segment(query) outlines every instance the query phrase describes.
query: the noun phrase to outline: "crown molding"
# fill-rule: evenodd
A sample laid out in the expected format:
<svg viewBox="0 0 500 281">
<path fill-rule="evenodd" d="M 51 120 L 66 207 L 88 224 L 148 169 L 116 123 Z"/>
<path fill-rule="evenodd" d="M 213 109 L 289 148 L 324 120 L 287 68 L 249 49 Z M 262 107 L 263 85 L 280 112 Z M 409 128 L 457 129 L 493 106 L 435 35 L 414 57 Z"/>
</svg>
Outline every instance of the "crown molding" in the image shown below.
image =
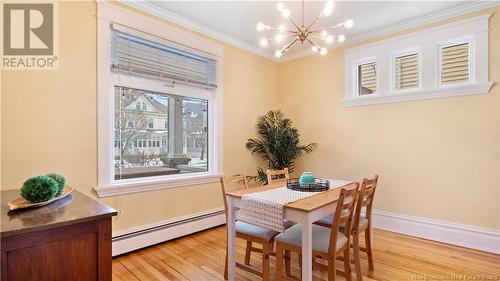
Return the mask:
<svg viewBox="0 0 500 281">
<path fill-rule="evenodd" d="M 188 29 L 199 33 L 233 46 L 244 50 L 254 54 L 276 62 L 279 60 L 262 49 L 231 36 L 202 25 L 196 22 L 176 14 L 152 4 L 144 0 L 118 0 L 122 3 L 147 13 L 158 17 L 162 19 Z"/>
<path fill-rule="evenodd" d="M 137 9 L 183 27 L 210 37 L 225 43 L 257 55 L 276 62 L 281 63 L 286 62 L 313 55 L 309 49 L 288 54 L 278 59 L 268 53 L 263 49 L 257 46 L 252 45 L 224 33 L 215 30 L 205 26 L 152 4 L 144 0 L 119 0 L 120 2 Z M 373 31 L 351 35 L 343 44 L 337 44 L 329 47 L 328 49 L 333 49 L 353 44 L 402 31 L 437 22 L 485 9 L 494 7 L 500 5 L 499 1 L 491 0 L 489 1 L 473 1 L 457 7 L 441 11 L 421 17 L 398 23 L 377 29 Z"/>
</svg>

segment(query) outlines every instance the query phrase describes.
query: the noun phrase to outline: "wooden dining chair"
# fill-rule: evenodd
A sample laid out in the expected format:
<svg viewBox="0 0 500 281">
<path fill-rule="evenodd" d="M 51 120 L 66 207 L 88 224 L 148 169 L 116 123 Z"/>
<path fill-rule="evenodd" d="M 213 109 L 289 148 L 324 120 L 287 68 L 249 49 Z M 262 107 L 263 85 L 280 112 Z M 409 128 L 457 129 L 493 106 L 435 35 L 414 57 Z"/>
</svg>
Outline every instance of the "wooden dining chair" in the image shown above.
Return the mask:
<svg viewBox="0 0 500 281">
<path fill-rule="evenodd" d="M 334 212 L 336 218 L 333 223 L 329 228 L 312 224 L 312 239 L 313 257 L 323 259 L 327 261 L 328 265 L 315 262 L 316 267 L 328 270 L 328 281 L 334 281 L 336 277 L 336 271 L 335 262 L 338 256 L 343 254 L 344 266 L 344 272 L 346 276 L 346 280 L 351 281 L 350 256 L 350 238 L 351 224 L 358 192 L 359 183 L 352 183 L 348 186 L 341 189 L 336 208 Z M 301 240 L 302 242 L 302 224 L 297 224 L 286 230 L 286 232 L 280 234 L 275 237 L 276 245 L 276 259 L 277 281 L 283 280 L 283 259 L 285 262 L 286 275 L 290 275 L 290 259 L 284 255 L 283 250 L 287 256 L 287 251 L 301 253 L 302 249 Z M 344 231 L 339 231 L 339 224 L 345 224 Z"/>
<path fill-rule="evenodd" d="M 362 182 L 358 197 L 351 231 L 353 246 L 354 263 L 356 274 L 356 279 L 360 281 L 362 280 L 362 276 L 360 264 L 360 251 L 367 253 L 369 269 L 374 270 L 373 246 L 372 237 L 372 210 L 376 188 L 379 176 L 376 175 L 371 179 L 364 178 Z M 327 227 L 331 226 L 334 220 L 334 215 L 323 218 L 315 223 Z M 365 232 L 365 248 L 359 246 L 359 235 Z M 362 214 L 362 209 L 365 208 L 365 215 Z M 341 230 L 345 225 L 340 224 Z"/>
<path fill-rule="evenodd" d="M 278 233 L 278 232 L 262 227 L 238 221 L 237 221 L 235 226 L 236 230 L 236 237 L 246 240 L 245 258 L 243 264 L 236 262 L 236 266 L 242 269 L 259 276 L 266 281 L 270 279 L 270 261 L 269 257 L 272 252 L 274 243 L 274 238 Z M 225 195 L 227 191 L 237 190 L 243 188 L 247 189 L 248 185 L 245 174 L 237 174 L 237 175 L 221 177 L 220 179 L 224 204 L 226 212 L 226 223 L 228 207 L 226 195 Z M 250 265 L 250 258 L 252 252 L 262 253 L 262 271 Z M 226 252 L 224 278 L 228 280 L 228 267 L 227 246 L 226 248 Z M 253 247 L 253 243 L 257 243 L 262 245 L 262 249 Z"/>
<path fill-rule="evenodd" d="M 286 182 L 289 178 L 289 173 L 288 168 L 285 168 L 281 170 L 266 170 L 266 172 L 268 184 L 272 184 L 277 183 L 282 181 Z"/>
</svg>

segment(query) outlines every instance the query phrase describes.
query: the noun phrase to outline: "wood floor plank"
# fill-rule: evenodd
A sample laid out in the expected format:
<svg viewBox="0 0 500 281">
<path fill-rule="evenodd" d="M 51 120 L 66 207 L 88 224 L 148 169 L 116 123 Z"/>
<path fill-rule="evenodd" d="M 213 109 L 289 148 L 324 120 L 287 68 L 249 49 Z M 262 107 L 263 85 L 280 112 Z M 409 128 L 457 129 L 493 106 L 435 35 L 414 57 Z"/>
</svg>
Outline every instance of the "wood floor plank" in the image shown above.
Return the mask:
<svg viewBox="0 0 500 281">
<path fill-rule="evenodd" d="M 500 255 L 483 252 L 380 230 L 374 230 L 374 244 L 375 272 L 368 271 L 366 255 L 362 252 L 361 260 L 363 280 L 393 281 L 414 280 L 450 280 L 460 278 L 464 280 L 500 280 Z M 155 280 L 177 280 L 182 281 L 191 280 L 195 281 L 202 280 L 223 280 L 224 263 L 226 247 L 226 232 L 225 227 L 221 226 L 167 242 L 115 258 L 113 262 L 113 280 L 117 281 L 134 280 L 146 281 Z M 260 281 L 261 278 L 237 268 L 236 273 L 236 281 Z M 243 240 L 237 239 L 237 260 L 243 260 L 245 244 Z M 292 258 L 292 274 L 300 277 L 300 269 L 296 253 Z M 313 273 L 313 281 L 327 280 L 326 272 L 315 269 Z M 250 263 L 254 266 L 260 268 L 261 262 L 261 255 L 253 252 Z M 274 280 L 276 258 L 271 257 L 271 280 Z M 336 265 L 341 269 L 341 261 Z M 339 281 L 345 280 L 342 276 Z"/>
<path fill-rule="evenodd" d="M 135 281 L 136 280 L 140 280 L 134 276 L 131 272 L 118 261 L 118 259 L 114 259 L 112 262 L 112 273 L 113 279 L 120 280 L 131 280 Z"/>
</svg>

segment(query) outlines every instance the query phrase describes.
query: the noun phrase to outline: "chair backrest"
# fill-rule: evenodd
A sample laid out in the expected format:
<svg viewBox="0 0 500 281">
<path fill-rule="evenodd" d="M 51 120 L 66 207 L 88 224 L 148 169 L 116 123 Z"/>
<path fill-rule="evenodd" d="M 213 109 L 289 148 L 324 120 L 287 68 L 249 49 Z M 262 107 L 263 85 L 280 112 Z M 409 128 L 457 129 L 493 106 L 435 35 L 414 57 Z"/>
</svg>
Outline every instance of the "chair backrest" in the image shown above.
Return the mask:
<svg viewBox="0 0 500 281">
<path fill-rule="evenodd" d="M 361 218 L 361 212 L 364 207 L 366 207 L 365 214 L 366 219 L 371 223 L 372 209 L 373 203 L 379 175 L 375 175 L 372 179 L 363 178 L 363 179 L 359 193 L 353 222 L 352 231 L 357 231 L 359 227 L 359 223 Z"/>
<path fill-rule="evenodd" d="M 266 172 L 268 184 L 272 184 L 283 181 L 286 182 L 289 178 L 289 173 L 288 168 L 284 168 L 283 170 L 267 170 Z"/>
<path fill-rule="evenodd" d="M 220 180 L 222 193 L 224 205 L 226 212 L 226 220 L 227 218 L 227 213 L 228 207 L 227 203 L 226 192 L 231 191 L 242 189 L 246 189 L 248 188 L 248 184 L 245 173 L 239 173 L 241 174 L 237 174 L 229 176 L 224 176 L 220 177 Z"/>
<path fill-rule="evenodd" d="M 358 194 L 359 183 L 355 182 L 341 189 L 339 197 L 334 215 L 334 220 L 331 226 L 330 242 L 329 247 L 329 251 L 332 255 L 336 250 L 336 246 L 339 230 L 340 224 L 345 223 L 344 234 L 349 240 L 354 211 Z"/>
</svg>

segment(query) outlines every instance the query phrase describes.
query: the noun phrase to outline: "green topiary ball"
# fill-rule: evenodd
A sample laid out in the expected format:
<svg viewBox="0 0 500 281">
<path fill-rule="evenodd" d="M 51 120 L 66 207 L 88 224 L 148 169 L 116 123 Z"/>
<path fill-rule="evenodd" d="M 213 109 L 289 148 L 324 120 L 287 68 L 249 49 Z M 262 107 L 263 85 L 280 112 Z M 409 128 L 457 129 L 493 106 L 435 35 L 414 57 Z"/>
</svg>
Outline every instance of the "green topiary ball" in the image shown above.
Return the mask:
<svg viewBox="0 0 500 281">
<path fill-rule="evenodd" d="M 21 193 L 20 194 L 23 198 L 32 203 L 44 202 L 54 197 L 59 189 L 59 185 L 55 180 L 50 177 L 46 176 L 35 176 L 25 181 L 21 189 Z"/>
<path fill-rule="evenodd" d="M 58 184 L 58 191 L 55 196 L 57 196 L 61 195 L 66 185 L 66 181 L 64 177 L 56 173 L 51 173 L 46 175 L 51 178 L 57 182 Z"/>
</svg>

